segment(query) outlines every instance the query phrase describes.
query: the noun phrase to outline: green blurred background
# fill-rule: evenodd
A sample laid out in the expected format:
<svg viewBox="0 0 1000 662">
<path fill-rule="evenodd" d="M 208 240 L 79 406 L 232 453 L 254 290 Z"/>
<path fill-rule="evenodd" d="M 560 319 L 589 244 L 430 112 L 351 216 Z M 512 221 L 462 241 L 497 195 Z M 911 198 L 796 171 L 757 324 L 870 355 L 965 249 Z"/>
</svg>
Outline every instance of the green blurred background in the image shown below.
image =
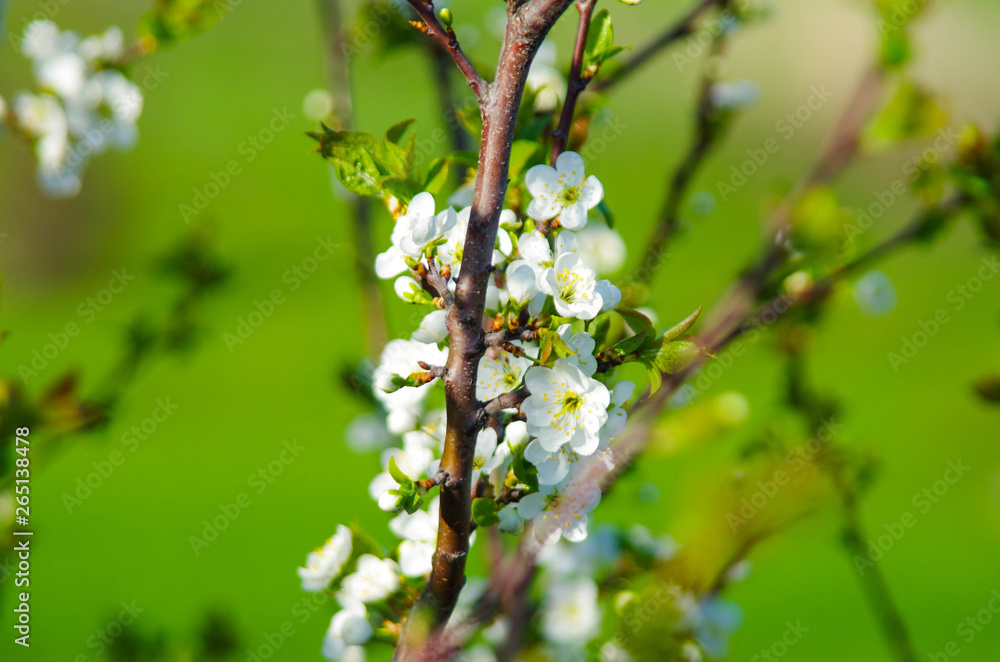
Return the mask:
<svg viewBox="0 0 1000 662">
<path fill-rule="evenodd" d="M 124 327 L 139 311 L 163 312 L 173 291 L 152 275 L 150 262 L 189 230 L 178 209 L 233 158 L 244 167 L 196 220 L 212 226 L 235 273 L 221 293 L 205 303 L 199 347 L 188 356 L 157 361 L 143 369 L 106 431 L 71 439 L 33 475 L 32 649 L 12 651 L 10 579 L 2 585 L 3 659 L 102 660 L 90 638 L 116 619 L 123 600 L 144 610 L 131 628 L 149 634 L 162 630 L 179 643 L 193 641 L 207 609 L 230 612 L 245 652 L 290 621 L 295 628 L 274 659 L 316 660 L 331 610 L 328 604 L 306 619 L 295 569 L 338 523 L 360 521 L 388 544 L 387 518 L 366 495 L 376 458 L 352 454 L 343 444 L 344 426 L 366 406 L 340 384 L 336 374 L 365 352 L 346 205 L 331 194 L 330 174 L 303 133 L 314 128 L 301 109 L 306 92 L 324 86 L 321 27 L 314 1 L 240 2 L 213 30 L 140 63 L 133 78 L 141 79 L 147 64 L 166 75 L 146 96 L 139 145 L 133 153 L 104 155 L 89 167 L 78 199 L 51 201 L 37 192 L 29 150 L 6 137 L 0 144 L 0 264 L 4 281 L 0 327 L 11 331 L 0 352 L 2 374 L 12 377 L 52 333 L 80 319 L 76 307 L 105 287 L 115 268 L 135 274 L 134 279 L 29 386 L 35 388 L 74 368 L 91 387 L 121 352 Z M 883 472 L 863 507 L 864 522 L 874 535 L 914 507 L 910 500 L 959 458 L 972 469 L 880 561 L 923 659 L 955 639 L 959 623 L 986 606 L 1000 582 L 1000 459 L 998 414 L 973 397 L 969 382 L 1000 362 L 1000 282 L 992 281 L 908 364 L 893 372 L 885 355 L 946 304 L 948 292 L 974 275 L 987 251 L 968 224 L 958 224 L 931 251 L 912 249 L 882 265 L 900 298 L 892 314 L 874 320 L 863 315 L 844 288 L 822 326 L 810 362 L 813 380 L 843 400 L 849 444 L 872 448 L 884 461 Z M 812 85 L 826 85 L 834 96 L 745 186 L 708 216 L 695 216 L 654 283 L 655 307 L 663 320 L 677 319 L 714 300 L 758 246 L 762 197 L 790 183 L 806 167 L 872 56 L 876 42 L 871 11 L 859 0 L 776 2 L 773 18 L 738 35 L 731 50 L 731 76 L 758 80 L 763 98 L 743 116 L 695 187 L 705 191 L 775 132 L 775 122 L 807 100 Z M 745 608 L 745 624 L 732 640 L 731 660 L 747 660 L 779 638 L 789 620 L 810 628 L 786 659 L 821 661 L 889 659 L 860 591 L 856 572 L 839 546 L 837 513 L 831 507 L 754 552 L 754 573 L 728 594 Z M 677 69 L 668 53 L 612 94 L 611 114 L 625 129 L 589 167 L 600 179 L 634 255 L 660 204 L 664 181 L 688 143 L 699 67 Z M 597 519 L 673 533 L 687 507 L 699 504 L 755 425 L 773 417 L 780 404 L 781 368 L 764 339 L 715 383 L 714 391 L 740 390 L 751 404 L 748 427 L 706 447 L 646 462 L 608 498 Z M 993 83 L 1000 60 L 1000 13 L 994 0 L 942 2 L 918 27 L 917 78 L 939 92 L 956 120 L 975 119 L 991 130 L 1000 116 L 1000 91 Z M 415 116 L 422 137 L 440 122 L 427 59 L 410 52 L 380 60 L 365 52 L 354 60 L 357 126 L 377 133 L 401 118 Z M 925 145 L 916 142 L 875 155 L 844 177 L 839 187 L 848 207 L 867 205 Z M 118 23 L 130 34 L 149 2 L 74 1 L 60 5 L 54 19 L 61 27 L 91 34 Z M 612 6 L 620 43 L 639 43 L 690 3 L 651 0 L 636 8 Z M 276 287 L 288 297 L 247 341 L 231 352 L 222 338 Z M 189 541 L 242 492 L 252 500 L 231 525 L 196 556 Z M 70 513 L 63 498 L 116 449 L 126 460 Z M 28 65 L 5 40 L 0 49 L 0 93 L 7 97 L 29 83 Z M 339 248 L 294 292 L 281 278 L 328 236 Z M 296 118 L 249 163 L 239 146 L 284 108 Z M 134 452 L 121 439 L 165 398 L 178 407 Z M 963 660 L 1000 660 L 1000 620 L 961 646 Z M 901 200 L 863 241 L 874 241 L 905 221 L 913 203 Z M 492 4 L 479 0 L 455 7 L 458 23 L 483 26 Z M 18 31 L 43 2 L 10 1 L 7 29 Z M 496 56 L 496 39 L 482 26 L 471 50 L 485 62 Z M 393 336 L 409 335 L 409 310 L 390 297 Z M 555 34 L 564 66 L 574 22 L 568 21 Z M 305 448 L 293 462 L 275 464 L 287 439 Z M 378 217 L 379 247 L 388 241 L 389 218 Z M 660 488 L 653 504 L 639 488 L 648 481 Z M 251 479 L 271 463 L 273 482 Z"/>
</svg>

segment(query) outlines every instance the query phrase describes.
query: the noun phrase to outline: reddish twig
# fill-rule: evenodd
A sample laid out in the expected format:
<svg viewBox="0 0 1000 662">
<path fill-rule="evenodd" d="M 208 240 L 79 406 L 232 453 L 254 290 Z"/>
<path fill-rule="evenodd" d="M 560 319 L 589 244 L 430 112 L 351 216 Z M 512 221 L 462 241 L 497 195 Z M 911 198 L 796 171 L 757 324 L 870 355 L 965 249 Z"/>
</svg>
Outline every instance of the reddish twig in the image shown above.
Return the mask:
<svg viewBox="0 0 1000 662">
<path fill-rule="evenodd" d="M 479 99 L 483 101 L 487 92 L 488 84 L 461 48 L 454 31 L 451 27 L 443 26 L 435 13 L 433 1 L 408 0 L 422 21 L 414 25 L 433 37 L 445 50 L 466 78 L 468 84 Z"/>
<path fill-rule="evenodd" d="M 567 83 L 567 92 L 558 125 L 553 134 L 553 145 L 551 157 L 551 163 L 554 167 L 558 156 L 564 151 L 568 138 L 577 100 L 591 79 L 592 75 L 582 71 L 582 66 L 585 55 L 587 38 L 591 22 L 594 7 L 597 0 L 577 0 L 576 5 L 580 16 L 569 76 Z"/>
</svg>

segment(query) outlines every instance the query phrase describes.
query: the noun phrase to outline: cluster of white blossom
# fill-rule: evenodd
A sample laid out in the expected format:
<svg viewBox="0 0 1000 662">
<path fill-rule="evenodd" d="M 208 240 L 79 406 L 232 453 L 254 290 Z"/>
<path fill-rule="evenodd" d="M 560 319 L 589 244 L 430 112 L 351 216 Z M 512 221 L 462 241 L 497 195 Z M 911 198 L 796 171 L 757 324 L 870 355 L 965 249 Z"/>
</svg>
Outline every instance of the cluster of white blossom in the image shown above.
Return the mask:
<svg viewBox="0 0 1000 662">
<path fill-rule="evenodd" d="M 605 274 L 622 266 L 624 246 L 617 234 L 599 223 L 588 224 L 588 213 L 603 199 L 603 187 L 595 176 L 586 176 L 582 158 L 574 152 L 563 152 L 554 166 L 536 165 L 525 174 L 525 185 L 532 198 L 526 210 L 530 226 L 509 209 L 502 212 L 493 258 L 496 277 L 489 280 L 484 325 L 499 315 L 519 316 L 523 310 L 532 321 L 545 313 L 561 321 L 551 329 L 568 349 L 551 365 L 539 365 L 540 340 L 516 340 L 506 347 L 490 347 L 479 363 L 476 398 L 485 402 L 526 386 L 530 393 L 499 439 L 491 427 L 480 432 L 476 450 L 475 468 L 498 495 L 517 481 L 510 469 L 515 453 L 534 466 L 539 488 L 516 503 L 504 504 L 497 513 L 502 531 L 517 532 L 530 520 L 539 541 L 585 538 L 588 513 L 600 502 L 600 490 L 592 485 L 582 485 L 572 469 L 584 457 L 599 456 L 610 466 L 609 441 L 623 430 L 626 415 L 624 407 L 635 386 L 625 381 L 609 388 L 605 374 L 598 379 L 595 339 L 584 329 L 586 323 L 619 305 L 622 293 L 587 262 L 589 256 Z M 395 482 L 388 472 L 389 458 L 413 481 L 434 477 L 445 434 L 440 412 L 423 413 L 435 381 L 399 388 L 402 379 L 423 371 L 419 364 L 443 366 L 447 358 L 445 311 L 437 308 L 426 315 L 409 340 L 395 340 L 387 344 L 374 375 L 376 397 L 386 409 L 388 432 L 402 437 L 402 447 L 383 451 L 384 472 L 372 482 L 371 493 L 385 510 L 396 508 Z M 383 278 L 397 277 L 394 290 L 405 301 L 427 305 L 433 299 L 409 273 L 423 259 L 458 276 L 471 208 L 438 210 L 430 193 L 416 195 L 394 225 L 391 246 L 376 259 L 376 273 Z M 404 537 L 427 556 L 424 563 L 413 567 L 429 567 L 433 530 L 426 540 Z M 553 219 L 559 219 L 556 229 L 543 233 L 542 228 Z"/>
<path fill-rule="evenodd" d="M 478 433 L 473 461 L 475 494 L 496 498 L 498 527 L 516 535 L 530 522 L 534 539 L 550 548 L 562 538 L 577 543 L 587 538 L 588 514 L 599 504 L 601 492 L 589 467 L 613 468 L 609 442 L 623 431 L 635 384 L 614 380 L 614 371 L 600 368 L 592 325 L 597 317 L 619 306 L 622 292 L 602 276 L 617 271 L 624 263 L 624 243 L 615 231 L 587 216 L 603 199 L 603 187 L 595 176 L 586 176 L 582 158 L 572 151 L 560 154 L 555 166 L 537 165 L 525 172 L 524 185 L 531 197 L 523 219 L 511 210 L 503 210 L 494 250 L 483 324 L 484 332 L 498 319 L 514 321 L 532 332 L 488 348 L 478 367 L 476 398 L 484 403 L 520 390 L 520 405 L 502 411 L 499 426 L 488 426 Z M 359 451 L 379 451 L 382 470 L 370 483 L 369 493 L 382 510 L 397 513 L 388 526 L 399 542 L 388 561 L 361 555 L 352 574 L 340 577 L 342 569 L 352 567 L 349 530 L 343 528 L 322 550 L 312 553 L 301 572 L 306 590 L 335 590 L 342 609 L 333 619 L 323 650 L 328 659 L 358 659 L 354 648 L 371 636 L 371 620 L 366 609 L 396 592 L 402 583 L 419 581 L 430 572 L 438 525 L 438 497 L 418 500 L 404 509 L 400 478 L 425 487 L 434 483 L 444 446 L 446 426 L 439 375 L 427 366 L 445 366 L 449 354 L 445 304 L 417 280 L 429 269 L 452 291 L 461 268 L 471 209 L 439 208 L 431 193 L 416 194 L 395 221 L 390 247 L 375 259 L 377 276 L 395 280 L 395 291 L 404 302 L 431 307 L 409 338 L 388 342 L 372 375 L 373 392 L 385 415 L 360 417 L 348 428 L 349 444 Z M 585 598 L 596 605 L 596 585 L 564 582 L 550 594 L 546 629 L 566 633 L 560 608 Z M 599 614 L 580 614 L 576 629 L 589 628 Z M 376 588 L 370 595 L 361 590 L 359 575 Z M 486 648 L 476 659 L 492 659 Z"/>
<path fill-rule="evenodd" d="M 72 197 L 80 191 L 82 172 L 89 158 L 112 148 L 124 150 L 134 146 L 138 136 L 136 124 L 143 108 L 143 97 L 139 88 L 127 79 L 120 69 L 124 46 L 122 32 L 114 26 L 103 34 L 83 38 L 73 31 L 62 31 L 49 20 L 38 20 L 27 25 L 22 40 L 22 52 L 32 60 L 37 92 L 17 92 L 9 107 L 0 98 L 0 118 L 32 143 L 37 160 L 37 178 L 40 186 L 47 194 L 58 197 Z"/>
</svg>

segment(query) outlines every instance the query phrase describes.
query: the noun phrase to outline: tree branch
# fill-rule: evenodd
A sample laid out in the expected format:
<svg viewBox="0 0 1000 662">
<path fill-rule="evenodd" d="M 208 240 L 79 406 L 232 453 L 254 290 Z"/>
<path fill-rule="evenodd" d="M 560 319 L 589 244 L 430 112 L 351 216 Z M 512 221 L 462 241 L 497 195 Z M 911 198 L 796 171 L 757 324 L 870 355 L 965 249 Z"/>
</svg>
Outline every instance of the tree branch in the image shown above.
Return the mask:
<svg viewBox="0 0 1000 662">
<path fill-rule="evenodd" d="M 453 29 L 444 27 L 435 13 L 432 0 L 407 0 L 421 19 L 422 23 L 415 26 L 434 38 L 448 54 L 466 78 L 468 84 L 482 103 L 488 90 L 488 84 L 462 50 Z"/>
<path fill-rule="evenodd" d="M 448 48 L 480 97 L 483 126 L 478 172 L 464 249 L 461 272 L 455 286 L 454 305 L 448 308 L 449 353 L 444 381 L 446 401 L 447 429 L 440 466 L 452 479 L 440 489 L 440 514 L 436 548 L 426 589 L 410 613 L 393 660 L 423 659 L 421 652 L 431 633 L 445 626 L 465 581 L 465 568 L 469 545 L 471 510 L 471 477 L 477 433 L 482 423 L 475 389 L 478 363 L 485 350 L 483 321 L 488 280 L 492 271 L 492 255 L 508 181 L 510 155 L 517 115 L 530 64 L 541 42 L 572 0 L 528 0 L 510 11 L 495 81 L 487 87 L 478 74 L 471 78 L 464 55 L 459 57 L 456 43 Z M 429 31 L 441 33 L 431 5 L 409 0 L 427 22 Z"/>
<path fill-rule="evenodd" d="M 702 0 L 677 22 L 671 24 L 661 35 L 643 47 L 639 49 L 619 68 L 609 75 L 597 81 L 594 85 L 595 91 L 604 92 L 621 82 L 632 74 L 658 53 L 676 41 L 692 33 L 697 22 L 703 14 L 716 5 L 721 6 L 727 4 L 729 0 Z"/>
<path fill-rule="evenodd" d="M 551 157 L 551 165 L 555 166 L 558 156 L 564 151 L 568 138 L 577 100 L 579 96 L 589 83 L 590 77 L 585 75 L 582 71 L 582 65 L 585 54 L 587 37 L 596 0 L 577 0 L 576 5 L 580 15 L 576 38 L 569 76 L 567 82 L 567 92 L 559 122 L 557 127 L 553 134 L 553 145 Z"/>
</svg>

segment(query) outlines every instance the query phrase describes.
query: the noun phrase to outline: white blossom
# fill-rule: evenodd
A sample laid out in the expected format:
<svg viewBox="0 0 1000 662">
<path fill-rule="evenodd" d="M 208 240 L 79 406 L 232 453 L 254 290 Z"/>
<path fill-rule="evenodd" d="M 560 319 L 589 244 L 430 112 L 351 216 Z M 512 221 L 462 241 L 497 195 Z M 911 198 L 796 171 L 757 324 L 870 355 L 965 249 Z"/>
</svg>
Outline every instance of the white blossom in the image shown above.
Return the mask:
<svg viewBox="0 0 1000 662">
<path fill-rule="evenodd" d="M 522 410 L 526 415 L 528 432 L 539 440 L 540 445 L 548 452 L 555 452 L 564 444 L 569 444 L 573 450 L 582 455 L 590 455 L 597 449 L 600 439 L 600 430 L 608 418 L 607 407 L 610 401 L 610 395 L 605 385 L 589 377 L 572 360 L 558 359 L 553 368 L 536 366 L 529 369 L 525 376 L 525 383 L 531 394 L 522 404 Z"/>
<path fill-rule="evenodd" d="M 614 274 L 624 266 L 626 255 L 626 245 L 620 234 L 616 230 L 612 229 L 601 223 L 589 223 L 584 227 L 576 232 L 576 237 L 579 243 L 579 251 L 582 258 L 587 265 L 594 269 L 598 275 Z"/>
<path fill-rule="evenodd" d="M 406 377 L 415 372 L 422 372 L 419 362 L 423 361 L 431 365 L 443 365 L 447 362 L 448 349 L 439 349 L 436 344 L 423 343 L 415 340 L 396 339 L 387 343 L 380 358 L 380 362 L 373 374 L 373 380 L 375 384 L 374 395 L 385 408 L 391 412 L 395 410 L 406 410 L 414 420 L 422 410 L 423 403 L 433 386 L 433 381 L 417 387 L 404 387 L 390 393 L 385 391 L 390 387 L 393 374 Z"/>
<path fill-rule="evenodd" d="M 403 574 L 410 577 L 420 577 L 430 572 L 437 533 L 439 513 L 439 498 L 435 497 L 430 503 L 427 511 L 418 510 L 413 513 L 401 513 L 389 522 L 389 527 L 393 534 L 402 539 L 398 549 L 399 566 Z"/>
<path fill-rule="evenodd" d="M 586 320 L 592 319 L 601 313 L 605 303 L 598 290 L 594 271 L 584 264 L 577 254 L 568 253 L 559 256 L 552 267 L 547 268 L 538 279 L 539 290 L 553 297 L 558 315 Z"/>
<path fill-rule="evenodd" d="M 608 410 L 608 420 L 602 431 L 602 446 L 606 445 L 609 441 L 623 433 L 627 422 L 627 412 L 623 407 L 633 395 L 636 385 L 629 381 L 621 381 L 612 388 L 610 395 L 611 404 Z"/>
<path fill-rule="evenodd" d="M 352 600 L 367 604 L 383 600 L 393 593 L 399 588 L 400 582 L 397 564 L 390 559 L 382 559 L 370 554 L 365 554 L 358 558 L 356 571 L 343 579 L 342 586 L 342 595 L 347 602 Z"/>
<path fill-rule="evenodd" d="M 335 534 L 320 548 L 312 552 L 307 556 L 306 565 L 297 569 L 302 581 L 302 590 L 316 592 L 325 590 L 340 572 L 344 564 L 350 556 L 352 548 L 352 535 L 350 529 L 343 525 L 339 525 Z"/>
<path fill-rule="evenodd" d="M 571 581 L 558 581 L 549 586 L 545 599 L 542 614 L 542 630 L 547 640 L 557 644 L 581 648 L 599 633 L 601 622 L 601 612 L 598 602 L 598 589 L 594 580 L 588 577 L 580 577 Z"/>
<path fill-rule="evenodd" d="M 441 263 L 454 265 L 453 274 L 457 275 L 464 252 L 464 245 L 468 229 L 469 220 L 471 215 L 471 207 L 466 207 L 457 213 L 456 222 L 447 233 L 444 243 L 438 248 L 437 255 Z M 509 235 L 504 231 L 498 229 L 495 245 L 495 249 L 492 263 L 497 264 L 508 257 L 514 248 Z M 503 211 L 507 213 L 514 214 L 508 210 Z"/>
<path fill-rule="evenodd" d="M 447 312 L 443 310 L 435 310 L 426 315 L 421 322 L 418 329 L 411 334 L 411 339 L 423 343 L 437 343 L 442 342 L 448 335 L 446 323 Z"/>
<path fill-rule="evenodd" d="M 597 369 L 597 361 L 593 354 L 596 346 L 594 338 L 588 333 L 583 331 L 574 334 L 570 324 L 563 324 L 556 330 L 572 352 L 572 357 L 565 357 L 570 360 L 588 377 L 592 377 Z"/>
<path fill-rule="evenodd" d="M 593 176 L 585 177 L 583 158 L 575 152 L 567 151 L 558 156 L 555 168 L 544 164 L 535 165 L 525 174 L 525 183 L 533 198 L 528 207 L 527 212 L 530 217 L 537 220 L 547 220 L 559 216 L 561 226 L 571 230 L 581 229 L 586 224 L 588 211 L 599 204 L 603 197 L 603 187 L 597 178 Z"/>
<path fill-rule="evenodd" d="M 512 301 L 519 307 L 523 307 L 532 301 L 538 293 L 535 271 L 530 266 L 522 261 L 513 263 L 507 270 L 507 287 Z"/>
<path fill-rule="evenodd" d="M 580 542 L 587 537 L 588 514 L 599 504 L 601 497 L 601 490 L 592 480 L 587 471 L 581 471 L 579 467 L 588 468 L 589 464 L 581 462 L 559 485 L 547 485 L 540 483 L 539 490 L 524 497 L 516 504 L 517 514 L 526 520 L 533 520 L 535 539 L 545 544 L 557 542 L 561 536 L 571 542 Z M 601 451 L 605 456 L 598 461 L 612 462 L 609 451 Z"/>
<path fill-rule="evenodd" d="M 481 401 L 487 401 L 514 390 L 519 386 L 525 373 L 532 364 L 530 359 L 518 357 L 500 348 L 493 348 L 480 359 L 477 375 L 476 398 Z"/>
<path fill-rule="evenodd" d="M 373 629 L 368 619 L 367 612 L 363 604 L 349 602 L 349 606 L 337 612 L 333 617 L 324 639 L 321 651 L 324 657 L 335 662 L 356 659 L 359 649 L 363 661 L 364 655 L 361 646 L 369 641 L 373 633 Z"/>
</svg>

